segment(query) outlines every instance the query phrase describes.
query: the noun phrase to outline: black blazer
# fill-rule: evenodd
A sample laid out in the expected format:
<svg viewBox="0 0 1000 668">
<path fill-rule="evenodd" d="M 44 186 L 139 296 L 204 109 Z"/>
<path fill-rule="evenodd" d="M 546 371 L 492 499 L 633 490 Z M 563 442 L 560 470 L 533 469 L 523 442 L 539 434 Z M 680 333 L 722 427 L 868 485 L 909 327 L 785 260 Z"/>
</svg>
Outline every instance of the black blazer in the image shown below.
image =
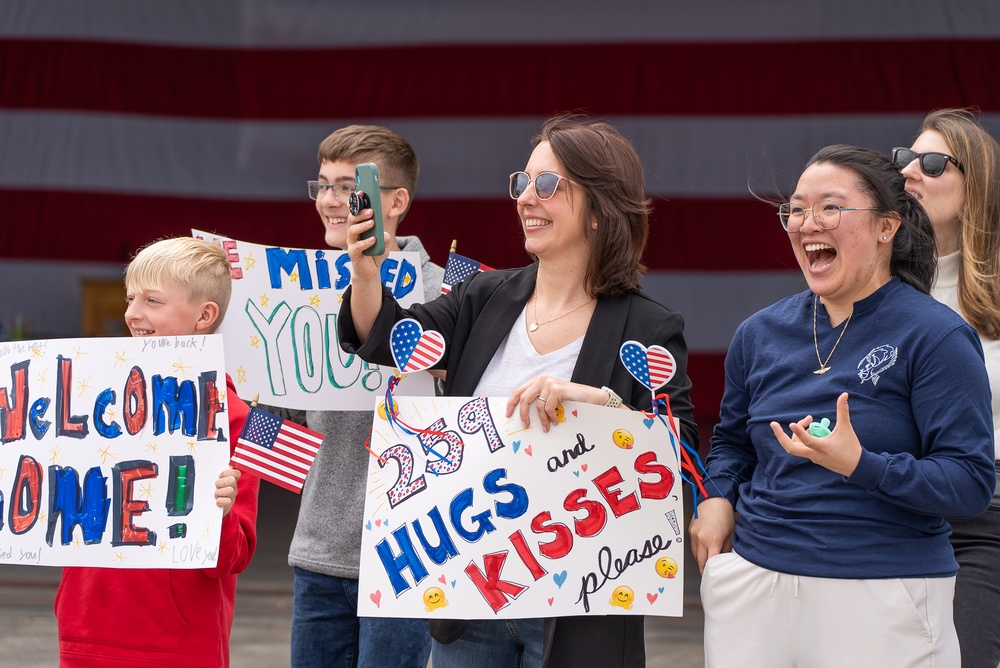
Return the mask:
<svg viewBox="0 0 1000 668">
<path fill-rule="evenodd" d="M 370 362 L 394 366 L 388 337 L 394 324 L 404 317 L 415 318 L 424 328 L 439 331 L 446 342 L 445 355 L 435 368 L 446 368 L 445 396 L 472 396 L 480 378 L 534 291 L 537 263 L 523 269 L 482 272 L 467 279 L 448 294 L 404 311 L 385 289 L 382 306 L 366 342 L 360 345 L 350 312 L 351 289 L 347 290 L 338 320 L 338 331 L 342 348 Z M 657 391 L 669 394 L 673 415 L 681 421 L 681 437 L 694 448 L 698 448 L 698 434 L 693 418 L 682 317 L 636 290 L 625 295 L 599 298 L 584 339 L 571 381 L 596 387 L 609 386 L 630 406 L 647 410 L 651 405 L 651 392 L 632 377 L 619 359 L 620 344 L 632 339 L 648 346 L 659 345 L 671 351 L 677 365 L 676 373 L 666 387 Z M 638 615 L 546 618 L 543 666 L 550 668 L 591 665 L 613 668 L 645 665 L 643 619 Z M 449 643 L 461 636 L 468 623 L 462 620 L 431 620 L 431 635 L 440 642 Z"/>
</svg>

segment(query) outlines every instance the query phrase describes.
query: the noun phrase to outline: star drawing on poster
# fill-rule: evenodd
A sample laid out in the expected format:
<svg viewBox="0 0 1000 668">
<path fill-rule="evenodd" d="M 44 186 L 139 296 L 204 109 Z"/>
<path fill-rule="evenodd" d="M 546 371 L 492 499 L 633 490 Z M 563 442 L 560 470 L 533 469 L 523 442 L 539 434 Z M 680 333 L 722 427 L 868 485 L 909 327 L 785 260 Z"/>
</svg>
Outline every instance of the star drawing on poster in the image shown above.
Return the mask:
<svg viewBox="0 0 1000 668">
<path fill-rule="evenodd" d="M 173 363 L 172 366 L 175 371 L 180 373 L 183 377 L 187 378 L 188 370 L 195 367 L 192 365 L 184 365 L 183 359 L 179 359 L 178 362 Z"/>
</svg>

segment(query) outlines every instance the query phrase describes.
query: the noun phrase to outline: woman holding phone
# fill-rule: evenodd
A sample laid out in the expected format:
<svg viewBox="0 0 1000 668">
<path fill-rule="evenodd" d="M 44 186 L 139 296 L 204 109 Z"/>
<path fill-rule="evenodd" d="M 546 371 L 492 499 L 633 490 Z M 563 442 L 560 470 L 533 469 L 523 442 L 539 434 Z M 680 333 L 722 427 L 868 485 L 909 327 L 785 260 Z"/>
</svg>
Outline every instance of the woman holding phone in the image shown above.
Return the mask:
<svg viewBox="0 0 1000 668">
<path fill-rule="evenodd" d="M 668 348 L 677 362 L 677 373 L 666 386 L 674 416 L 680 419 L 682 438 L 692 445 L 698 443 L 690 400 L 682 317 L 643 295 L 638 286 L 648 229 L 648 209 L 641 163 L 632 145 L 612 126 L 560 117 L 547 121 L 532 141 L 533 150 L 525 168 L 510 175 L 509 194 L 514 199 L 531 264 L 521 269 L 477 273 L 437 300 L 403 311 L 379 282 L 376 258 L 363 255 L 370 243 L 360 236 L 371 227 L 370 220 L 353 216 L 348 238 L 353 270 L 351 288 L 345 293 L 339 326 L 343 348 L 369 361 L 392 365 L 388 336 L 393 325 L 407 316 L 442 334 L 447 348 L 439 366 L 447 369 L 444 394 L 455 396 L 506 396 L 508 418 L 516 412 L 525 425 L 537 420 L 545 431 L 556 424 L 556 408 L 565 400 L 615 407 L 649 407 L 650 392 L 627 373 L 618 356 L 620 345 L 627 340 Z M 434 668 L 548 666 L 645 666 L 642 616 L 590 616 L 552 619 L 490 620 L 448 620 L 431 622 Z"/>
<path fill-rule="evenodd" d="M 983 347 L 991 388 L 995 439 L 1000 436 L 1000 146 L 966 109 L 943 109 L 928 114 L 911 148 L 893 148 L 893 161 L 906 179 L 906 188 L 925 208 L 933 225 L 937 244 L 938 266 L 930 294 L 962 315 L 977 330 Z M 959 566 L 955 596 L 955 622 L 962 651 L 963 668 L 996 668 L 1000 661 L 1000 628 L 995 615 L 1000 608 L 1000 492 L 996 493 L 986 512 L 976 517 L 950 518 L 951 540 Z M 1000 461 L 996 473 L 1000 480 Z"/>
</svg>

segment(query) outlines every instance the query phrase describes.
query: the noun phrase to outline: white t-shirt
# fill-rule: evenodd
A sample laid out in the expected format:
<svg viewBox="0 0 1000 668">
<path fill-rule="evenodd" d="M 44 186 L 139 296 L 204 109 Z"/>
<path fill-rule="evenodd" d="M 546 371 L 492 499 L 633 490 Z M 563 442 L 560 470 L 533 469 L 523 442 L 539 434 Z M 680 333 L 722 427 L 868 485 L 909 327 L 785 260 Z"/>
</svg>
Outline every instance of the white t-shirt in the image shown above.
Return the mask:
<svg viewBox="0 0 1000 668">
<path fill-rule="evenodd" d="M 526 329 L 526 311 L 522 310 L 509 333 L 497 350 L 476 386 L 474 396 L 483 397 L 509 397 L 517 387 L 539 375 L 547 375 L 563 380 L 570 380 L 581 349 L 584 337 L 581 337 L 562 348 L 543 355 L 538 353 L 528 337 Z"/>
</svg>

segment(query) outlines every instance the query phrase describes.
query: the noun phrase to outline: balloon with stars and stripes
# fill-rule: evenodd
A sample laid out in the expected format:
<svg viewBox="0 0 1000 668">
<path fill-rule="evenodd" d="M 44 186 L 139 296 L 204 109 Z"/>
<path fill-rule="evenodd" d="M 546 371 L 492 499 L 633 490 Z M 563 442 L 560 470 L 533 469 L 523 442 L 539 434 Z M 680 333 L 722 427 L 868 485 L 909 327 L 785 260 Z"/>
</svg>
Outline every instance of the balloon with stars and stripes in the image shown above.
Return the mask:
<svg viewBox="0 0 1000 668">
<path fill-rule="evenodd" d="M 644 386 L 653 391 L 666 384 L 673 376 L 676 370 L 676 362 L 671 353 L 663 347 L 655 345 L 647 347 L 635 341 L 627 341 L 621 345 L 620 356 L 627 370 Z"/>
<path fill-rule="evenodd" d="M 425 370 L 431 367 L 441 359 L 444 353 L 445 347 L 444 339 L 439 332 L 432 330 L 424 331 L 421 325 L 415 320 L 407 318 L 396 323 L 390 333 L 390 339 L 392 355 L 397 367 L 401 373 L 410 373 Z"/>
</svg>

